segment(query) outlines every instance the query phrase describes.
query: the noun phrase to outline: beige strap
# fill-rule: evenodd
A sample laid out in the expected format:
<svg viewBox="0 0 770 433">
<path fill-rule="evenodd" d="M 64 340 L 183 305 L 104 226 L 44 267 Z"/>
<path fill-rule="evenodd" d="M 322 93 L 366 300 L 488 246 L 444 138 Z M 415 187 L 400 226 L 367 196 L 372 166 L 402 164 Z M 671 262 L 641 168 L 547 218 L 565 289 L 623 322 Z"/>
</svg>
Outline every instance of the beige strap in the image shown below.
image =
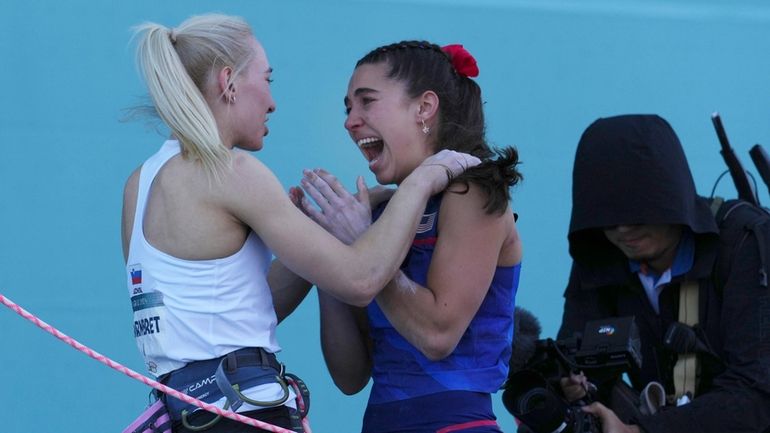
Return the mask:
<svg viewBox="0 0 770 433">
<path fill-rule="evenodd" d="M 679 398 L 688 393 L 691 400 L 694 397 L 698 370 L 697 358 L 695 353 L 688 354 L 679 354 L 677 363 L 675 364 L 674 371 L 675 398 Z M 698 303 L 699 289 L 697 281 L 685 281 L 680 287 L 680 297 L 678 321 L 689 326 L 697 325 L 698 321 Z"/>
<path fill-rule="evenodd" d="M 711 208 L 712 215 L 716 217 L 717 214 L 719 209 L 724 202 L 724 199 L 720 197 L 717 196 L 712 199 L 710 206 L 710 210 Z"/>
</svg>

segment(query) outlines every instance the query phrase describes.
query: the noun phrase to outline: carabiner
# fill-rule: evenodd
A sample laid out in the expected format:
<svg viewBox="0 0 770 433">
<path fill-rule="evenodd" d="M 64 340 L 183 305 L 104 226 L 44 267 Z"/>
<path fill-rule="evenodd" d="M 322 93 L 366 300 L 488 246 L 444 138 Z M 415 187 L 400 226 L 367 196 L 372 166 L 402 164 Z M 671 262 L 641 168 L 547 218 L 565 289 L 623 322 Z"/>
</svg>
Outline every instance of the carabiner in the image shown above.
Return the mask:
<svg viewBox="0 0 770 433">
<path fill-rule="evenodd" d="M 222 417 L 222 416 L 218 414 L 212 419 L 208 422 L 199 426 L 194 426 L 188 422 L 187 417 L 189 412 L 186 410 L 182 410 L 181 414 L 181 418 L 183 426 L 187 429 L 193 431 L 203 431 L 208 429 L 214 426 Z M 230 406 L 229 400 L 226 400 L 223 410 L 228 410 Z"/>
<path fill-rule="evenodd" d="M 290 394 L 288 387 L 285 381 L 279 376 L 275 376 L 277 382 L 281 387 L 284 394 L 283 397 L 273 401 L 261 401 L 253 400 L 247 397 L 240 392 L 239 384 L 232 385 L 232 387 L 239 398 L 245 402 L 258 407 L 272 407 L 277 406 L 282 404 L 289 398 Z"/>
</svg>

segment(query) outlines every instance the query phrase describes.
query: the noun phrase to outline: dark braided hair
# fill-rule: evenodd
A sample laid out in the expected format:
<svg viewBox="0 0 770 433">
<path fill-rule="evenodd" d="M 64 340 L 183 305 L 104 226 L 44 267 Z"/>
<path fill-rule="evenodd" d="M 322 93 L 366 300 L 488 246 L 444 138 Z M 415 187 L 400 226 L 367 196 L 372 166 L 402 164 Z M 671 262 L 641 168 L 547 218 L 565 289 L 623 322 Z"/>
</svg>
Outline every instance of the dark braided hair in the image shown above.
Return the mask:
<svg viewBox="0 0 770 433">
<path fill-rule="evenodd" d="M 406 83 L 406 93 L 414 99 L 426 91 L 434 91 L 440 100 L 438 122 L 434 127 L 437 132 L 434 145 L 436 152 L 447 149 L 468 153 L 482 159 L 482 164 L 468 170 L 453 181 L 466 185 L 466 192 L 470 182 L 480 186 L 488 197 L 484 207 L 487 213 L 503 213 L 507 207 L 510 196 L 509 189 L 523 178 L 517 167 L 519 163 L 517 150 L 513 147 L 492 150 L 486 141 L 484 115 L 480 88 L 474 80 L 458 74 L 449 57 L 439 46 L 425 41 L 403 41 L 374 49 L 357 62 L 356 67 L 367 64 L 387 63 L 390 67 L 387 77 Z"/>
</svg>

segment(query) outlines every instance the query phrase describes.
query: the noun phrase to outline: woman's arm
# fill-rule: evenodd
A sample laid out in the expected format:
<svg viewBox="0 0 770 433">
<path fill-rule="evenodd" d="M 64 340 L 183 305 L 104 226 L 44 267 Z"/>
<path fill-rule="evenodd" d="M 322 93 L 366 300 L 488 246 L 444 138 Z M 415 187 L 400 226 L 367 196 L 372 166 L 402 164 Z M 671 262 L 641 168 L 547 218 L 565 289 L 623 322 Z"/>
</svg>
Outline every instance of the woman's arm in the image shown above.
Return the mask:
<svg viewBox="0 0 770 433">
<path fill-rule="evenodd" d="M 322 290 L 318 290 L 321 324 L 321 341 L 324 358 L 328 369 L 336 385 L 344 394 L 351 395 L 357 393 L 365 387 L 371 375 L 371 343 L 368 331 L 368 323 L 364 309 L 350 306 L 341 302 Z"/>
<path fill-rule="evenodd" d="M 350 306 L 338 300 L 322 289 L 318 289 L 319 300 L 321 343 L 326 365 L 336 385 L 344 394 L 351 395 L 357 393 L 365 387 L 371 376 L 371 341 L 369 337 L 368 322 L 364 308 Z M 371 225 L 371 207 L 389 198 L 395 191 L 382 188 L 368 189 L 362 177 L 358 176 L 357 183 L 358 193 L 354 196 L 350 195 L 334 176 L 324 170 L 315 171 L 329 187 L 324 194 L 307 181 L 308 171 L 302 184 L 321 207 L 321 211 L 312 206 L 306 197 L 302 188 L 295 187 L 290 189 L 290 197 L 293 203 L 306 214 L 326 228 L 338 239 L 349 246 Z M 339 224 L 329 224 L 326 218 L 332 216 Z M 331 203 L 336 212 L 323 213 L 323 209 L 330 210 Z"/>
<path fill-rule="evenodd" d="M 520 262 L 522 253 L 512 214 L 506 211 L 503 215 L 488 215 L 482 210 L 486 198 L 478 188 L 472 185 L 466 194 L 445 193 L 439 219 L 439 236 L 428 274 L 428 287 L 420 286 L 400 272 L 377 297 L 378 303 L 396 329 L 409 341 L 431 359 L 440 359 L 452 352 L 483 300 L 498 265 L 512 265 Z M 357 232 L 348 221 L 360 219 L 362 204 L 351 201 L 348 193 L 328 173 L 320 173 L 329 185 L 324 191 L 309 187 L 308 192 L 319 205 L 323 212 L 309 212 L 311 217 L 332 233 L 347 234 Z M 307 209 L 309 204 L 303 200 L 303 207 Z"/>
<path fill-rule="evenodd" d="M 483 209 L 485 198 L 480 189 L 471 184 L 467 194 L 444 193 L 439 217 L 439 234 L 427 276 L 427 287 L 423 287 L 408 279 L 402 274 L 391 282 L 377 297 L 377 301 L 387 318 L 400 334 L 430 359 L 437 360 L 448 356 L 454 349 L 475 315 L 487 293 L 498 264 L 513 265 L 521 261 L 521 249 L 511 213 L 487 215 Z"/>
<path fill-rule="evenodd" d="M 251 227 L 273 251 L 283 264 L 303 278 L 320 286 L 332 288 L 332 294 L 345 302 L 362 306 L 367 304 L 393 275 L 405 256 L 419 218 L 429 196 L 445 187 L 448 171 L 455 175 L 478 161 L 472 157 L 454 152 L 436 154 L 418 167 L 402 184 L 391 200 L 390 211 L 386 211 L 377 223 L 353 244 L 348 247 L 313 222 L 292 204 L 278 181 L 266 166 L 248 154 L 239 152 L 234 155 L 232 168 L 221 185 L 214 186 L 222 206 L 236 218 Z M 322 182 L 316 175 L 315 181 Z"/>
<path fill-rule="evenodd" d="M 136 205 L 139 180 L 141 167 L 134 170 L 128 179 L 124 187 L 121 227 L 122 248 L 125 262 L 128 258 L 130 242 L 132 234 L 135 215 L 134 216 Z"/>
<path fill-rule="evenodd" d="M 313 285 L 287 268 L 278 260 L 273 260 L 268 275 L 268 282 L 271 292 L 278 323 L 280 323 L 293 312 L 307 295 Z"/>
</svg>

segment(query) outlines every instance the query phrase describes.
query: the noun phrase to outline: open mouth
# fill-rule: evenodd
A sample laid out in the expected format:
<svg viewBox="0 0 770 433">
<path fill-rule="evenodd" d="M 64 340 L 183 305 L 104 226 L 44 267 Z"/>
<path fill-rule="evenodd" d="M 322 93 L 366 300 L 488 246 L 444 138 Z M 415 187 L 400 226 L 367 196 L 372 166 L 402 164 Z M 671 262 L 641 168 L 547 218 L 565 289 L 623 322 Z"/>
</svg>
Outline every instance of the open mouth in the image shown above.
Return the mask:
<svg viewBox="0 0 770 433">
<path fill-rule="evenodd" d="M 370 163 L 370 165 L 377 160 L 383 151 L 383 147 L 384 143 L 382 139 L 375 137 L 368 137 L 357 140 L 356 143 L 364 156 Z"/>
</svg>

